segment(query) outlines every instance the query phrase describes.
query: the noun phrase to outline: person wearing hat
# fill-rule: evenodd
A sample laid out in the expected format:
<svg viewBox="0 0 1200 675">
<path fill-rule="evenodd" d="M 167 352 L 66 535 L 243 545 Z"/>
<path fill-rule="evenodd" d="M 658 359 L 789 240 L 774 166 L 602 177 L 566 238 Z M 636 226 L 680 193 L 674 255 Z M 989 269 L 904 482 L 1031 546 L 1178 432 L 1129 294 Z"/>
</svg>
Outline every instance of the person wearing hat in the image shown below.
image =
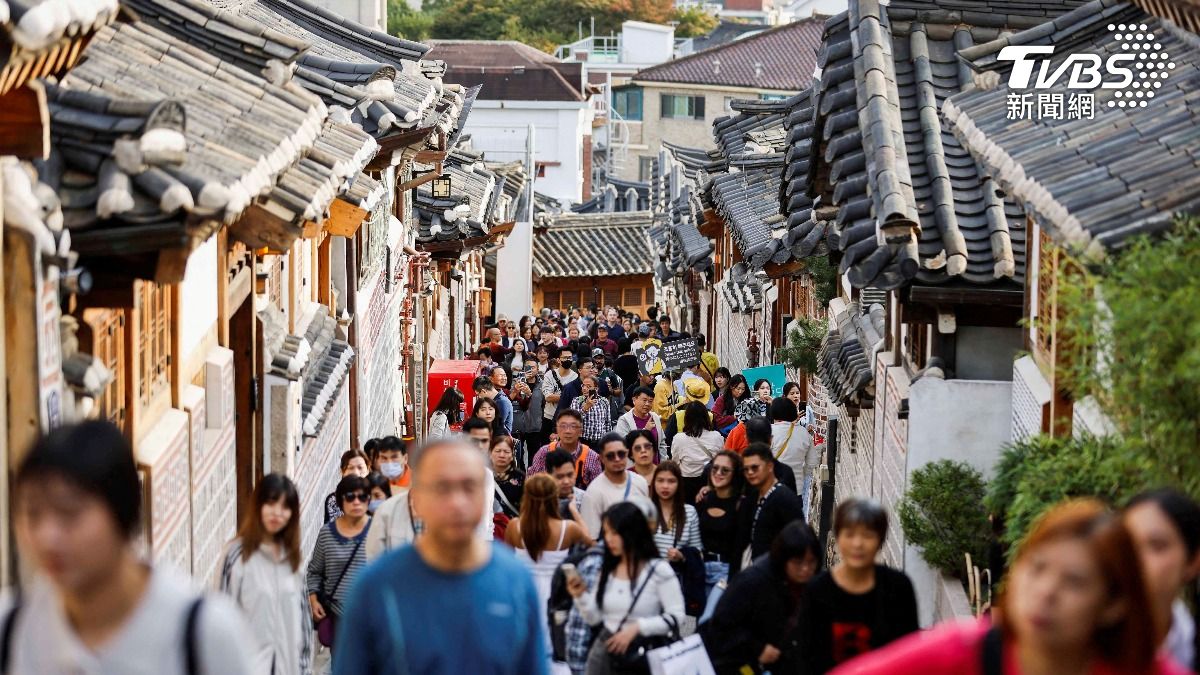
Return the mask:
<svg viewBox="0 0 1200 675">
<path fill-rule="evenodd" d="M 597 325 L 597 333 L 596 338 L 592 344 L 594 354 L 595 350 L 599 350 L 610 357 L 616 359 L 618 348 L 616 341 L 609 337 L 609 327 L 602 323 Z"/>
<path fill-rule="evenodd" d="M 685 388 L 688 383 L 694 380 L 698 380 L 710 384 L 702 375 L 703 366 L 702 363 L 698 363 L 685 369 L 679 379 L 675 384 L 676 390 L 682 398 L 686 395 Z M 709 391 L 712 390 L 710 385 Z"/>
<path fill-rule="evenodd" d="M 683 395 L 674 412 L 667 423 L 665 433 L 668 446 L 672 445 L 675 435 L 685 427 L 685 406 L 691 402 L 698 402 L 706 406 L 706 410 L 712 395 L 707 384 L 699 376 L 686 381 L 683 388 Z M 713 414 L 709 411 L 709 421 L 711 426 Z"/>
<path fill-rule="evenodd" d="M 637 351 L 642 349 L 643 345 L 643 341 L 651 337 L 653 332 L 652 325 L 647 322 L 643 322 L 638 326 L 637 335 L 631 344 L 632 350 Z"/>
</svg>

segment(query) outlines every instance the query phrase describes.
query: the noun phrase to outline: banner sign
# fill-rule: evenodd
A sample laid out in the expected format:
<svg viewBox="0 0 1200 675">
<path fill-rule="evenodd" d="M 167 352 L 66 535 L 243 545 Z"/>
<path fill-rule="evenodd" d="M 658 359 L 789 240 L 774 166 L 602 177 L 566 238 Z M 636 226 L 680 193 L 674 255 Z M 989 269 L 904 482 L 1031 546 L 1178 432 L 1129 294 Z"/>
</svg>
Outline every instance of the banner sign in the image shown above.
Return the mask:
<svg viewBox="0 0 1200 675">
<path fill-rule="evenodd" d="M 686 338 L 663 343 L 661 352 L 665 370 L 678 372 L 700 363 L 701 351 L 698 338 Z"/>
<path fill-rule="evenodd" d="M 783 389 L 787 381 L 786 369 L 783 363 L 755 368 L 749 368 L 742 371 L 750 387 L 753 388 L 756 381 L 760 379 L 766 379 L 772 384 L 772 397 L 779 397 L 783 395 Z"/>
<path fill-rule="evenodd" d="M 637 357 L 640 373 L 644 375 L 658 374 L 662 372 L 663 368 L 663 362 L 661 357 L 661 353 L 663 345 L 659 340 L 652 338 L 643 340 L 641 349 L 635 350 L 635 356 Z"/>
</svg>

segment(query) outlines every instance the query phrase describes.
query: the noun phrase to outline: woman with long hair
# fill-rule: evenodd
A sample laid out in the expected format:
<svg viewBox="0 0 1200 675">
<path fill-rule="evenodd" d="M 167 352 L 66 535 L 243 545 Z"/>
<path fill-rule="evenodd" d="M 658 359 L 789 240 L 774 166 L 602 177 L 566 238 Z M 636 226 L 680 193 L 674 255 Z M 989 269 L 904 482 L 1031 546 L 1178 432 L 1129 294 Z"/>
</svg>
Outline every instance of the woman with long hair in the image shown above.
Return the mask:
<svg viewBox="0 0 1200 675">
<path fill-rule="evenodd" d="M 463 415 L 462 406 L 465 400 L 464 394 L 455 387 L 450 387 L 444 391 L 430 417 L 426 440 L 430 441 L 450 435 L 453 428 L 460 424 Z"/>
<path fill-rule="evenodd" d="M 658 464 L 651 482 L 651 499 L 657 507 L 657 524 L 653 538 L 661 556 L 674 563 L 682 562 L 684 558 L 681 549 L 685 547 L 692 547 L 702 551 L 698 514 L 695 509 L 682 495 L 682 474 L 678 463 L 671 459 Z"/>
<path fill-rule="evenodd" d="M 687 503 L 693 503 L 705 480 L 703 474 L 705 466 L 723 449 L 725 439 L 712 428 L 711 416 L 704 404 L 697 401 L 691 401 L 684 406 L 683 428 L 672 440 L 671 457 L 677 462 L 682 473 L 682 489 L 684 498 Z"/>
<path fill-rule="evenodd" d="M 772 385 L 768 379 L 760 379 L 755 382 L 751 395 L 738 403 L 735 412 L 735 416 L 739 422 L 743 422 L 752 417 L 762 417 L 767 415 L 769 406 L 772 400 Z"/>
<path fill-rule="evenodd" d="M 604 513 L 602 523 L 605 551 L 599 579 L 590 593 L 580 575 L 568 575 L 567 586 L 577 609 L 589 625 L 600 627 L 589 652 L 586 672 L 590 675 L 604 675 L 622 672 L 614 663 L 629 652 L 639 638 L 666 635 L 682 622 L 685 612 L 681 586 L 669 564 L 661 561 L 645 514 L 631 502 L 620 502 Z"/>
<path fill-rule="evenodd" d="M 520 515 L 509 522 L 505 532 L 505 541 L 516 549 L 517 557 L 527 565 L 533 575 L 538 594 L 539 605 L 543 610 L 539 622 L 545 632 L 545 646 L 550 647 L 549 625 L 544 610 L 549 600 L 552 580 L 555 572 L 565 560 L 571 547 L 576 544 L 592 545 L 591 539 L 578 523 L 561 519 L 559 512 L 558 489 L 556 481 L 549 474 L 539 473 L 529 477 L 525 485 L 524 496 L 520 503 Z M 548 661 L 552 661 L 552 655 L 547 656 Z"/>
<path fill-rule="evenodd" d="M 253 672 L 259 675 L 309 672 L 312 658 L 312 627 L 304 578 L 299 569 L 301 564 L 299 520 L 300 508 L 297 488 L 287 476 L 273 472 L 263 477 L 255 487 L 237 537 L 225 547 L 217 588 L 230 595 L 243 611 L 254 634 L 256 646 Z"/>
<path fill-rule="evenodd" d="M 741 456 L 734 452 L 723 449 L 712 461 L 708 474 L 708 490 L 697 507 L 706 573 L 706 584 L 709 591 L 721 580 L 728 578 L 730 562 L 737 552 L 738 530 L 738 505 L 743 492 L 741 470 Z"/>
<path fill-rule="evenodd" d="M 801 672 L 802 656 L 800 637 L 804 607 L 803 596 L 808 584 L 819 570 L 823 554 L 817 535 L 807 523 L 795 520 L 782 529 L 774 539 L 769 553 L 735 576 L 717 603 L 711 620 L 701 628 L 716 671 L 719 675 L 735 675 L 746 672 L 767 672 L 790 673 Z"/>
<path fill-rule="evenodd" d="M 725 389 L 718 397 L 713 407 L 714 419 L 714 425 L 723 435 L 727 435 L 730 431 L 739 421 L 735 414 L 738 405 L 750 397 L 750 390 L 746 379 L 742 374 L 731 376 Z"/>
<path fill-rule="evenodd" d="M 472 417 L 480 418 L 491 425 L 492 433 L 493 438 L 503 435 L 507 435 L 507 431 L 504 429 L 497 404 L 491 399 L 481 397 L 477 397 L 473 408 Z"/>
<path fill-rule="evenodd" d="M 994 672 L 1016 675 L 1173 675 L 1188 672 L 1157 652 L 1162 632 L 1146 590 L 1135 543 L 1123 521 L 1095 499 L 1083 499 L 1060 503 L 1037 520 L 1017 552 L 991 626 L 986 620 L 942 626 L 906 639 L 837 668 L 834 673 L 886 673 L 890 675 L 972 675 Z"/>
<path fill-rule="evenodd" d="M 518 337 L 513 339 L 511 351 L 505 358 L 504 364 L 510 375 L 520 373 L 524 368 L 526 364 L 533 362 L 533 355 L 527 351 L 527 345 L 523 339 Z"/>
<path fill-rule="evenodd" d="M 501 435 L 492 437 L 489 449 L 489 458 L 496 487 L 496 503 L 500 505 L 505 515 L 511 518 L 517 517 L 520 511 L 526 475 L 516 465 L 514 453 L 515 441 L 510 436 Z"/>
<path fill-rule="evenodd" d="M 1182 597 L 1187 594 L 1192 607 L 1196 607 L 1197 577 L 1200 572 L 1200 504 L 1183 493 L 1170 489 L 1159 489 L 1136 495 L 1125 508 L 1123 518 L 1137 548 L 1143 567 L 1143 572 L 1156 622 L 1167 630 L 1163 647 L 1180 665 L 1193 670 L 1197 667 L 1195 618 Z"/>
<path fill-rule="evenodd" d="M 640 429 L 629 432 L 625 438 L 625 444 L 629 451 L 632 464 L 628 471 L 636 473 L 646 480 L 647 485 L 651 484 L 657 460 L 657 443 L 652 432 L 646 429 Z"/>
</svg>

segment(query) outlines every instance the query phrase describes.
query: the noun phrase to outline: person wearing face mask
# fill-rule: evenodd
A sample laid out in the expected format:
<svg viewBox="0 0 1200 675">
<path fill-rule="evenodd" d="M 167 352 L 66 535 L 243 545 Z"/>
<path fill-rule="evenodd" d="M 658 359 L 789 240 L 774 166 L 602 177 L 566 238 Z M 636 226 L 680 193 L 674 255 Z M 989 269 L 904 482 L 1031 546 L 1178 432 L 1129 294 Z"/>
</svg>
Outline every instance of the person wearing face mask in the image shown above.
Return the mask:
<svg viewBox="0 0 1200 675">
<path fill-rule="evenodd" d="M 234 599 L 249 620 L 256 644 L 253 672 L 257 675 L 271 675 L 275 673 L 308 673 L 312 662 L 312 628 L 304 577 L 299 571 L 301 563 L 299 520 L 300 506 L 297 488 L 289 478 L 281 474 L 274 473 L 264 476 L 255 486 L 246 515 L 236 538 L 226 546 L 216 588 Z"/>
<path fill-rule="evenodd" d="M 375 470 L 387 478 L 391 484 L 392 490 L 409 488 L 411 482 L 411 476 L 408 470 L 408 456 L 407 447 L 404 441 L 394 436 L 387 436 L 379 440 L 376 448 L 375 463 Z"/>
<path fill-rule="evenodd" d="M 368 453 L 373 452 L 375 447 L 378 443 L 378 439 L 371 439 L 366 443 L 367 451 L 353 449 L 343 453 L 340 459 L 341 477 L 353 475 L 365 478 L 370 471 L 370 461 Z M 342 512 L 337 502 L 335 493 L 330 493 L 325 500 L 325 522 L 327 523 L 341 516 Z"/>
<path fill-rule="evenodd" d="M 370 493 L 370 500 L 368 504 L 368 515 L 373 516 L 378 508 L 388 499 L 391 497 L 391 485 L 387 477 L 378 472 L 372 472 L 366 477 Z"/>
</svg>

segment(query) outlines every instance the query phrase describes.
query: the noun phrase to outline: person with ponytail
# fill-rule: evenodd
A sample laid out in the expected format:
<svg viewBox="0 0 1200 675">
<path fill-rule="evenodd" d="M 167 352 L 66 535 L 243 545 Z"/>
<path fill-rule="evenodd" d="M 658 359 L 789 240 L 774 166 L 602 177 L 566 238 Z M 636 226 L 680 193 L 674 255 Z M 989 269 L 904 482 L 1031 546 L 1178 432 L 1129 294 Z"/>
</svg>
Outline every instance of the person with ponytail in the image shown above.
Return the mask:
<svg viewBox="0 0 1200 675">
<path fill-rule="evenodd" d="M 272 473 L 263 477 L 255 487 L 238 536 L 226 546 L 216 586 L 235 600 L 249 621 L 256 646 L 252 672 L 258 675 L 287 674 L 306 674 L 311 672 L 312 652 L 312 626 L 304 577 L 300 571 L 301 562 L 299 521 L 300 511 L 298 491 L 292 480 L 282 474 Z"/>
<path fill-rule="evenodd" d="M 945 675 L 1180 675 L 1189 672 L 1158 652 L 1163 629 L 1155 617 L 1152 601 L 1144 585 L 1137 548 L 1123 520 L 1096 499 L 1080 499 L 1058 504 L 1037 520 L 1018 550 L 992 622 L 984 619 L 943 624 L 929 631 L 918 632 L 833 669 L 833 674 Z"/>
<path fill-rule="evenodd" d="M 549 474 L 539 473 L 528 477 L 525 483 L 519 517 L 510 521 L 505 532 L 505 541 L 516 549 L 517 557 L 528 566 L 533 576 L 540 607 L 545 608 L 549 600 L 551 583 L 555 571 L 565 561 L 571 547 L 578 543 L 590 547 L 593 542 L 579 523 L 561 519 L 559 511 L 558 484 Z M 551 645 L 547 618 L 543 610 L 539 622 L 544 633 L 547 649 Z M 548 668 L 553 672 L 553 655 L 547 653 Z"/>
<path fill-rule="evenodd" d="M 1200 505 L 1185 494 L 1172 489 L 1160 489 L 1142 493 L 1131 499 L 1124 511 L 1124 522 L 1129 529 L 1138 551 L 1157 624 L 1167 630 L 1162 647 L 1177 663 L 1195 671 L 1198 665 L 1196 621 L 1183 599 L 1183 595 L 1191 595 L 1192 607 L 1196 607 L 1197 577 L 1200 573 Z"/>
</svg>

